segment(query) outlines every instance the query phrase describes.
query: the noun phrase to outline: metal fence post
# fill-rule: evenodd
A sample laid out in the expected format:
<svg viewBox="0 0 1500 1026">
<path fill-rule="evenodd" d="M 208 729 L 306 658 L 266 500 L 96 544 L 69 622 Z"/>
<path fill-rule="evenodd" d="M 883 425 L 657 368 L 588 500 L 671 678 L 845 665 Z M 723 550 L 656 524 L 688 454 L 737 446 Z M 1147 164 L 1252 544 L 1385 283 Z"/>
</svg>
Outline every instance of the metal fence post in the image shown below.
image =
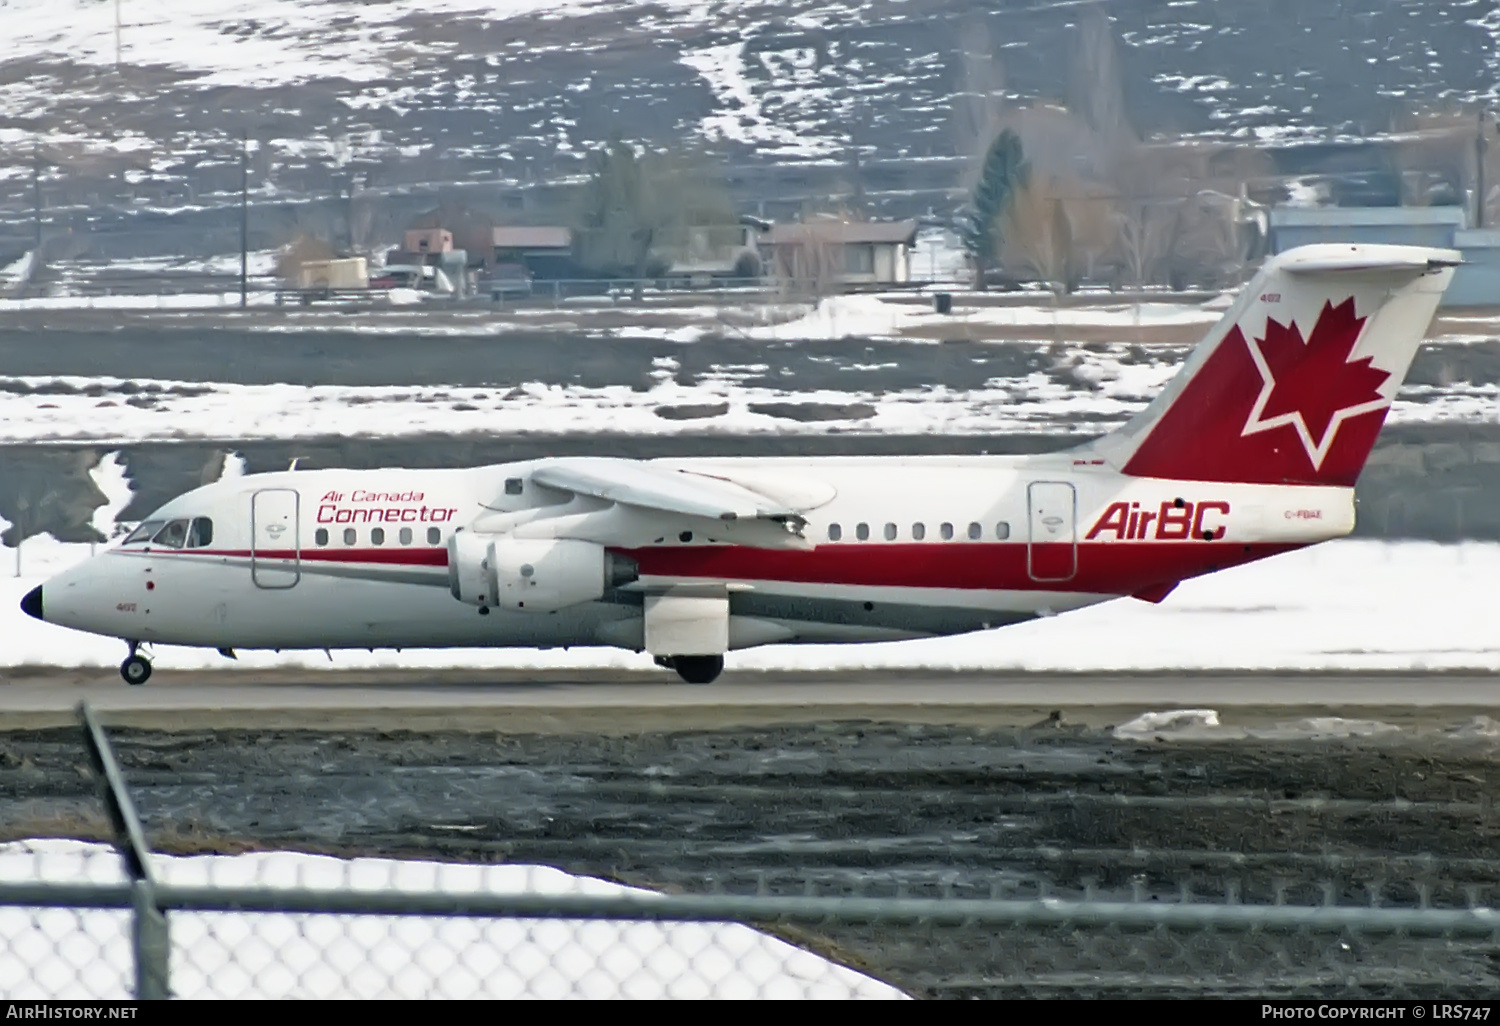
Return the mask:
<svg viewBox="0 0 1500 1026">
<path fill-rule="evenodd" d="M 135 965 L 135 995 L 138 1000 L 164 1000 L 170 997 L 169 984 L 170 937 L 166 916 L 157 905 L 153 885 L 150 880 L 136 879 L 132 884 L 132 949 Z"/>
<path fill-rule="evenodd" d="M 79 720 L 84 729 L 85 743 L 113 829 L 115 842 L 131 879 L 131 893 L 134 915 L 132 923 L 132 946 L 136 971 L 135 988 L 137 1000 L 160 1000 L 170 997 L 169 984 L 170 937 L 167 921 L 157 902 L 155 883 L 149 863 L 149 852 L 138 816 L 109 742 L 87 702 L 83 700 L 77 707 Z"/>
</svg>

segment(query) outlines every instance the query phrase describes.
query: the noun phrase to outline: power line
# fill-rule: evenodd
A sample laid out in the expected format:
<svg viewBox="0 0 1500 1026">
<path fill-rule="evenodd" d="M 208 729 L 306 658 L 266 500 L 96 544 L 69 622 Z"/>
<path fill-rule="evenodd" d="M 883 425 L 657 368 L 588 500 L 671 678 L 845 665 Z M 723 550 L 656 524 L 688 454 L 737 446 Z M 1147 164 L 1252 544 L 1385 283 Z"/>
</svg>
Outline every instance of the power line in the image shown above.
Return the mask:
<svg viewBox="0 0 1500 1026">
<path fill-rule="evenodd" d="M 248 131 L 242 135 L 241 159 L 240 231 L 240 305 L 243 309 L 247 306 L 248 256 Z"/>
</svg>

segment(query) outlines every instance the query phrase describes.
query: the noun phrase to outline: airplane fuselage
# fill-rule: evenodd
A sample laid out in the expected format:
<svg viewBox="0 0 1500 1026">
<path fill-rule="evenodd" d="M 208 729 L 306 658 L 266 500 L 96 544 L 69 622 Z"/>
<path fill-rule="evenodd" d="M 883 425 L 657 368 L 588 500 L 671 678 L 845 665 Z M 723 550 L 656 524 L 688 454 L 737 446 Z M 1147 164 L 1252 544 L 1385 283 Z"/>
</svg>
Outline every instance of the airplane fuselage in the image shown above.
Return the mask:
<svg viewBox="0 0 1500 1026">
<path fill-rule="evenodd" d="M 963 633 L 1049 615 L 1127 595 L 1158 601 L 1176 581 L 1347 534 L 1355 523 L 1352 488 L 1160 480 L 1128 476 L 1065 452 L 1046 456 L 670 460 L 658 464 L 708 475 L 770 475 L 819 482 L 833 497 L 810 512 L 786 546 L 737 544 L 736 537 L 766 525 L 655 513 L 633 536 L 613 504 L 584 501 L 535 484 L 529 474 L 542 461 L 456 470 L 296 471 L 246 476 L 195 489 L 162 507 L 126 542 L 46 583 L 44 602 L 47 621 L 131 641 L 235 649 L 615 646 L 643 650 L 645 595 L 710 590 L 728 599 L 730 650 L 768 643 L 867 642 Z M 637 568 L 635 579 L 607 589 L 601 598 L 553 610 L 476 606 L 454 598 L 449 546 L 455 530 L 496 530 L 563 538 L 626 540 L 608 549 Z"/>
</svg>

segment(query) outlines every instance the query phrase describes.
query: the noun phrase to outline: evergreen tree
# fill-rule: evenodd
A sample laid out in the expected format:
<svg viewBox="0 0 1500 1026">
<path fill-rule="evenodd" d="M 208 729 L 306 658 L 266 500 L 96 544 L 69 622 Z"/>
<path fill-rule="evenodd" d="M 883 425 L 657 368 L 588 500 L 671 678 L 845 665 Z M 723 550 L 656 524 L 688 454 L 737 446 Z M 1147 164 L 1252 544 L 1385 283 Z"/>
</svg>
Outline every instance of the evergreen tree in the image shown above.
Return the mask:
<svg viewBox="0 0 1500 1026">
<path fill-rule="evenodd" d="M 975 269 L 977 286 L 983 289 L 985 272 L 998 266 L 1003 246 L 1004 220 L 1017 190 L 1025 187 L 1029 179 L 1030 165 L 1025 161 L 1020 139 L 1013 130 L 1005 129 L 993 140 L 987 152 L 980 178 L 971 198 L 971 207 L 961 231 L 962 242 Z"/>
</svg>

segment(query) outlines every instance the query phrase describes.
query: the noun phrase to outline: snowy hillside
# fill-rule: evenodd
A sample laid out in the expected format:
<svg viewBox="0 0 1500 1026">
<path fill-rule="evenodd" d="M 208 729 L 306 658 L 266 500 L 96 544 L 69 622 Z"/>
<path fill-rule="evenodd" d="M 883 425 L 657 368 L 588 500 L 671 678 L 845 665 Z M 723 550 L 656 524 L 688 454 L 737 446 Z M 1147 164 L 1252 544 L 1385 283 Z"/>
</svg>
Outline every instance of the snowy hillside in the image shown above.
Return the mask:
<svg viewBox="0 0 1500 1026">
<path fill-rule="evenodd" d="M 264 189 L 318 193 L 337 172 L 365 173 L 370 185 L 556 176 L 576 169 L 574 157 L 615 130 L 663 145 L 697 137 L 740 165 L 846 163 L 860 149 L 872 176 L 899 179 L 921 163 L 971 152 L 960 106 L 976 88 L 1007 100 L 1068 96 L 1082 4 L 959 0 L 653 0 L 462 0 L 373 4 L 344 0 L 122 0 L 116 69 L 116 5 L 102 0 L 0 0 L 0 195 L 21 203 L 36 139 L 52 162 L 132 156 L 127 182 L 159 203 L 190 201 L 197 164 L 224 162 L 224 147 L 245 131 L 265 144 L 256 171 Z M 1488 0 L 1373 0 L 1359 5 L 1120 1 L 1108 5 L 1126 116 L 1138 129 L 1262 140 L 1339 141 L 1382 130 L 1396 103 L 1470 101 L 1495 95 L 1500 11 Z"/>
</svg>

